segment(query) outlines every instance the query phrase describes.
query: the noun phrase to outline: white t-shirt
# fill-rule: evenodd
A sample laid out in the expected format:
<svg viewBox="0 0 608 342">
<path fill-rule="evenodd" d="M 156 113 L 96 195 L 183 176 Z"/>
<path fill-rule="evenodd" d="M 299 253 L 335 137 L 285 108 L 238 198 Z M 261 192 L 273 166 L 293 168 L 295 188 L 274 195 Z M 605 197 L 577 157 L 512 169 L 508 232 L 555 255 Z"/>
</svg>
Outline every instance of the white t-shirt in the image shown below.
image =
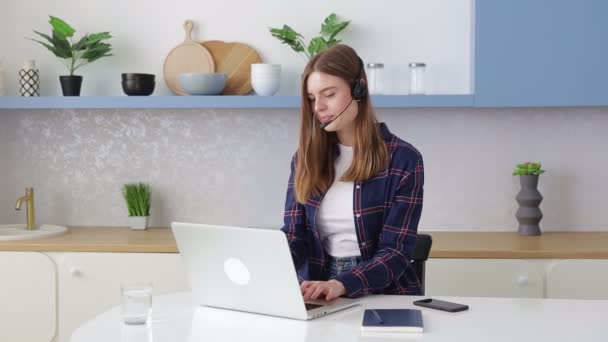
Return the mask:
<svg viewBox="0 0 608 342">
<path fill-rule="evenodd" d="M 343 182 L 339 180 L 350 166 L 353 159 L 353 150 L 352 146 L 339 145 L 340 154 L 335 162 L 335 178 L 333 183 L 321 201 L 317 215 L 317 226 L 325 251 L 330 255 L 334 257 L 343 257 L 360 256 L 360 252 L 356 235 L 353 211 L 353 182 Z"/>
</svg>

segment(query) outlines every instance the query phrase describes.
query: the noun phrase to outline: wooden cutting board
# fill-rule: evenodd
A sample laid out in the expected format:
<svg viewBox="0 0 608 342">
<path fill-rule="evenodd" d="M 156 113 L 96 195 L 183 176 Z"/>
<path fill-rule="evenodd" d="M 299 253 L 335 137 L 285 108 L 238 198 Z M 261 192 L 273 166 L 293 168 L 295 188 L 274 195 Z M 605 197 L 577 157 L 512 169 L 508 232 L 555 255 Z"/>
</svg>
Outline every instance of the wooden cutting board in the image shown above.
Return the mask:
<svg viewBox="0 0 608 342">
<path fill-rule="evenodd" d="M 165 82 L 170 90 L 174 93 L 180 95 L 189 95 L 180 87 L 179 74 L 184 73 L 215 73 L 215 65 L 213 57 L 207 49 L 196 41 L 192 40 L 191 34 L 194 23 L 190 20 L 186 20 L 184 24 L 186 35 L 184 42 L 178 45 L 170 51 L 165 60 L 163 70 Z"/>
<path fill-rule="evenodd" d="M 227 76 L 226 86 L 222 94 L 225 95 L 246 95 L 252 91 L 251 80 L 251 64 L 262 62 L 260 57 L 256 50 L 245 44 L 241 43 L 227 42 L 215 40 L 201 42 L 201 44 L 212 54 L 214 60 L 217 73 L 225 73 Z"/>
</svg>

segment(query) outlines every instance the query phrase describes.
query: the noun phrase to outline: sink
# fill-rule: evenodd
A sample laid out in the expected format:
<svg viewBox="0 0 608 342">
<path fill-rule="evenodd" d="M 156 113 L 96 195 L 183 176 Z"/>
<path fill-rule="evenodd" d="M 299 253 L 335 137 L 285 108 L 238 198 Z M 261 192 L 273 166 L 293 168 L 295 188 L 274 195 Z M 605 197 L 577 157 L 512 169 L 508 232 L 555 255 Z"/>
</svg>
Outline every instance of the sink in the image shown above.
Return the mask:
<svg viewBox="0 0 608 342">
<path fill-rule="evenodd" d="M 66 227 L 62 226 L 50 225 L 41 225 L 35 230 L 25 230 L 26 224 L 15 224 L 13 225 L 0 225 L 0 241 L 17 240 L 23 240 L 41 238 L 51 237 L 60 235 L 64 234 L 68 231 Z"/>
</svg>

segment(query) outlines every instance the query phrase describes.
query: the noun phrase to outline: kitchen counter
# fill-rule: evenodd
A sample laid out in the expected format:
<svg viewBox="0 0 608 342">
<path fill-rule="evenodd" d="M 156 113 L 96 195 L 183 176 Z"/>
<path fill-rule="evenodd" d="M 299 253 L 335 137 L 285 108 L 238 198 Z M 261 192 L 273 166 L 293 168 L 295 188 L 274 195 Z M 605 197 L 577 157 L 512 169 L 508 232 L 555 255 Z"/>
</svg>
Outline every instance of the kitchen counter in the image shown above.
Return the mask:
<svg viewBox="0 0 608 342">
<path fill-rule="evenodd" d="M 142 252 L 153 253 L 177 253 L 177 247 L 171 230 L 167 228 L 149 228 L 145 230 L 132 230 L 127 227 L 69 227 L 68 232 L 64 235 L 53 237 L 28 240 L 12 241 L 0 241 L 0 251 L 32 251 L 75 252 L 113 252 L 138 253 Z"/>
<path fill-rule="evenodd" d="M 520 236 L 515 232 L 433 232 L 423 231 L 433 237 L 432 258 L 531 259 L 608 259 L 608 232 L 547 232 L 537 237 L 528 237 Z M 0 251 L 42 251 L 65 252 L 102 252 L 145 253 L 178 253 L 172 231 L 167 228 L 149 228 L 143 231 L 135 231 L 125 227 L 69 227 L 69 232 L 64 235 L 50 238 L 16 241 L 0 241 Z"/>
</svg>

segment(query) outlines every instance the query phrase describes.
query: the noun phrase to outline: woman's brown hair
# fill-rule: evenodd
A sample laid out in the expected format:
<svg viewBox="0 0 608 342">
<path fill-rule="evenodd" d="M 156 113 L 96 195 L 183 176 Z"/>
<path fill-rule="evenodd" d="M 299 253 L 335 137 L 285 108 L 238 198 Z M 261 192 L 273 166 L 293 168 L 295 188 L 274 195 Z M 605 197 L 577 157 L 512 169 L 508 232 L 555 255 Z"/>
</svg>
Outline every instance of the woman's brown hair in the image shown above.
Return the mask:
<svg viewBox="0 0 608 342">
<path fill-rule="evenodd" d="M 319 195 L 325 193 L 333 183 L 335 175 L 334 164 L 337 157 L 337 146 L 338 140 L 335 132 L 327 132 L 320 127 L 308 97 L 307 81 L 310 74 L 316 71 L 339 77 L 348 83 L 352 89 L 357 78 L 361 77 L 367 85 L 366 77 L 362 62 L 354 50 L 350 46 L 339 44 L 316 55 L 310 60 L 304 70 L 302 78 L 302 93 L 300 137 L 295 178 L 295 192 L 297 201 L 301 203 L 307 202 L 311 195 Z M 377 120 L 371 106 L 369 94 L 365 95 L 358 103 L 358 111 L 355 121 L 355 139 L 353 149 L 353 161 L 350 167 L 340 179 L 346 182 L 360 182 L 370 179 L 386 167 L 388 156 L 388 151 L 377 124 Z"/>
</svg>

